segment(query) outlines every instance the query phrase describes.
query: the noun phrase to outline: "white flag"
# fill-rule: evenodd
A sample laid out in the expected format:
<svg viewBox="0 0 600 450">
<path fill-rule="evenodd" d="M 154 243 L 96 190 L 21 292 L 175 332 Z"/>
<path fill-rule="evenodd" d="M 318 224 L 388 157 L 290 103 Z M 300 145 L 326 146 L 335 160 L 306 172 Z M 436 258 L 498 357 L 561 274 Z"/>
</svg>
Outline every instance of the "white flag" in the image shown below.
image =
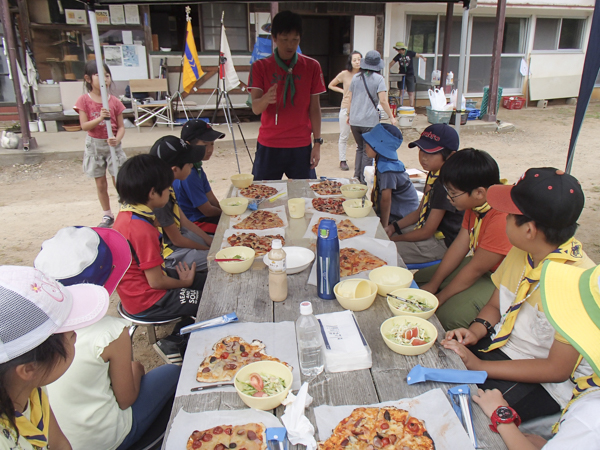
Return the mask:
<svg viewBox="0 0 600 450">
<path fill-rule="evenodd" d="M 225 90 L 228 91 L 232 90 L 238 87 L 240 83 L 239 79 L 234 66 L 230 49 L 227 38 L 225 32 L 225 28 L 223 25 L 221 28 L 221 52 L 220 56 L 225 59 L 224 65 L 220 65 L 220 69 L 225 71 L 224 75 L 225 79 Z"/>
</svg>

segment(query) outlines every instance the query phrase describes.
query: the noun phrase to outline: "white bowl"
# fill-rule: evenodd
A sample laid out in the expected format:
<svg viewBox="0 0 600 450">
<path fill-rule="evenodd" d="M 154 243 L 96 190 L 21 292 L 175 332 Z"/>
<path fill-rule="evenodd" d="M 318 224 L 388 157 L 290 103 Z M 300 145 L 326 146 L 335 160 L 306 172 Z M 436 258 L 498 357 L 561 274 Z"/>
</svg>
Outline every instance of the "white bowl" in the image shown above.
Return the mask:
<svg viewBox="0 0 600 450">
<path fill-rule="evenodd" d="M 362 199 L 350 199 L 343 202 L 342 205 L 345 212 L 348 216 L 355 218 L 360 218 L 365 217 L 369 214 L 372 209 L 373 204 L 370 200 L 366 200 L 363 208 L 362 205 Z"/>
<path fill-rule="evenodd" d="M 413 279 L 413 275 L 409 270 L 399 267 L 386 265 L 372 270 L 369 274 L 369 279 L 378 285 L 378 294 L 385 297 L 388 293 L 398 289 L 409 287 L 412 283 Z"/>
<path fill-rule="evenodd" d="M 171 48 L 166 48 L 160 47 L 160 50 L 163 52 L 169 52 L 173 49 Z"/>
<path fill-rule="evenodd" d="M 215 259 L 230 259 L 237 255 L 240 255 L 246 259 L 243 261 L 217 262 L 222 269 L 227 272 L 233 274 L 241 273 L 249 269 L 253 264 L 255 257 L 255 251 L 251 248 L 243 246 L 236 246 L 232 247 L 228 247 L 221 250 L 215 255 Z"/>
<path fill-rule="evenodd" d="M 309 249 L 302 247 L 296 247 L 292 246 L 290 247 L 282 247 L 286 254 L 286 273 L 289 275 L 301 272 L 310 266 L 316 255 Z M 269 262 L 268 253 L 263 258 L 264 263 L 268 266 Z"/>
<path fill-rule="evenodd" d="M 364 197 L 368 189 L 367 185 L 357 184 L 347 184 L 341 186 L 340 189 L 344 197 L 349 199 L 360 198 Z"/>
<path fill-rule="evenodd" d="M 220 206 L 223 212 L 228 215 L 231 216 L 239 215 L 245 212 L 248 206 L 249 199 L 244 197 L 234 197 L 230 198 L 227 198 L 220 201 Z"/>
<path fill-rule="evenodd" d="M 236 374 L 234 378 L 234 386 L 239 396 L 244 403 L 251 408 L 265 411 L 273 409 L 280 405 L 283 400 L 287 397 L 293 381 L 293 377 L 291 369 L 279 362 L 273 361 L 259 361 L 243 367 Z M 238 385 L 239 381 L 248 382 L 252 373 L 262 373 L 274 375 L 284 379 L 286 387 L 282 392 L 269 397 L 253 397 L 246 394 L 242 393 Z"/>
<path fill-rule="evenodd" d="M 236 174 L 232 176 L 231 177 L 231 181 L 234 186 L 239 189 L 245 188 L 249 187 L 252 183 L 254 179 L 254 175 L 252 174 Z"/>
</svg>

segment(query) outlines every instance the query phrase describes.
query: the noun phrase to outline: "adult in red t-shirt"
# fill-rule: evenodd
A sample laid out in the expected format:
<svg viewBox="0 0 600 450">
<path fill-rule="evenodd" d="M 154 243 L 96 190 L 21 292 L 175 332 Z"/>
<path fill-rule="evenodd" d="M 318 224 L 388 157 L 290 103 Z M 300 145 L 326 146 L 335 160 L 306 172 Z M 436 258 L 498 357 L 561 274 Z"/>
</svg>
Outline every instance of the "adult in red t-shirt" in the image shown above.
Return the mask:
<svg viewBox="0 0 600 450">
<path fill-rule="evenodd" d="M 290 11 L 282 11 L 275 16 L 272 25 L 272 39 L 276 46 L 273 56 L 256 61 L 252 66 L 249 82 L 252 98 L 252 109 L 255 114 L 261 114 L 261 121 L 254 164 L 252 172 L 256 180 L 272 180 L 281 179 L 284 173 L 289 179 L 305 179 L 316 176 L 313 169 L 318 165 L 320 159 L 321 133 L 321 115 L 319 95 L 326 90 L 320 65 L 316 60 L 297 53 L 302 33 L 302 22 L 300 16 Z M 311 146 L 311 131 L 314 138 Z"/>
<path fill-rule="evenodd" d="M 441 170 L 439 179 L 445 188 L 450 201 L 456 209 L 465 211 L 461 229 L 439 264 L 419 271 L 414 279 L 422 289 L 435 294 L 441 304 L 435 313 L 445 329 L 467 328 L 488 300 L 495 288 L 491 276 L 512 247 L 506 234 L 506 214 L 493 209 L 487 204 L 487 190 L 491 185 L 499 184 L 499 169 L 495 160 L 487 152 L 471 149 L 465 149 L 457 152 L 447 160 Z"/>
</svg>

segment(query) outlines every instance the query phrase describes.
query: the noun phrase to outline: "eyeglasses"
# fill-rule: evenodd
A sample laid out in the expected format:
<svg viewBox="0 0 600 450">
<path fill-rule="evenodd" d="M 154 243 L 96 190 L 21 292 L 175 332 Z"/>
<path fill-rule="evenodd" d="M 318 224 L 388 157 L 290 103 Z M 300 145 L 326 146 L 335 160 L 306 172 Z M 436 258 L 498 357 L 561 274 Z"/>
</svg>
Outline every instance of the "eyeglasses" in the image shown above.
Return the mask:
<svg viewBox="0 0 600 450">
<path fill-rule="evenodd" d="M 467 192 L 463 192 L 459 194 L 454 196 L 450 195 L 450 193 L 445 185 L 443 185 L 443 186 L 447 193 L 448 198 L 452 201 L 453 201 L 457 198 L 465 194 L 467 194 Z"/>
</svg>

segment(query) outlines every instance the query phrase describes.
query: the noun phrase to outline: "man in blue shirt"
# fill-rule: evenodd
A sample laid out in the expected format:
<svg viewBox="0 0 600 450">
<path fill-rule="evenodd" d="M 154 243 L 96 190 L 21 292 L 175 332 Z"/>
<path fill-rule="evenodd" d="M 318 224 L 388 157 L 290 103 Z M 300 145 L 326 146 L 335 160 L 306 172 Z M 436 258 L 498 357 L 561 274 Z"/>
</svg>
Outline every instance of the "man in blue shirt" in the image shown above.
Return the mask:
<svg viewBox="0 0 600 450">
<path fill-rule="evenodd" d="M 219 202 L 212 191 L 206 175 L 202 167 L 202 162 L 210 159 L 214 150 L 214 141 L 223 138 L 226 135 L 213 129 L 204 120 L 192 119 L 185 124 L 181 132 L 181 139 L 193 145 L 204 145 L 206 149 L 205 156 L 201 162 L 195 164 L 189 176 L 184 181 L 176 180 L 173 184 L 180 207 L 187 217 L 207 233 L 214 234 L 222 211 L 220 207 Z"/>
</svg>

